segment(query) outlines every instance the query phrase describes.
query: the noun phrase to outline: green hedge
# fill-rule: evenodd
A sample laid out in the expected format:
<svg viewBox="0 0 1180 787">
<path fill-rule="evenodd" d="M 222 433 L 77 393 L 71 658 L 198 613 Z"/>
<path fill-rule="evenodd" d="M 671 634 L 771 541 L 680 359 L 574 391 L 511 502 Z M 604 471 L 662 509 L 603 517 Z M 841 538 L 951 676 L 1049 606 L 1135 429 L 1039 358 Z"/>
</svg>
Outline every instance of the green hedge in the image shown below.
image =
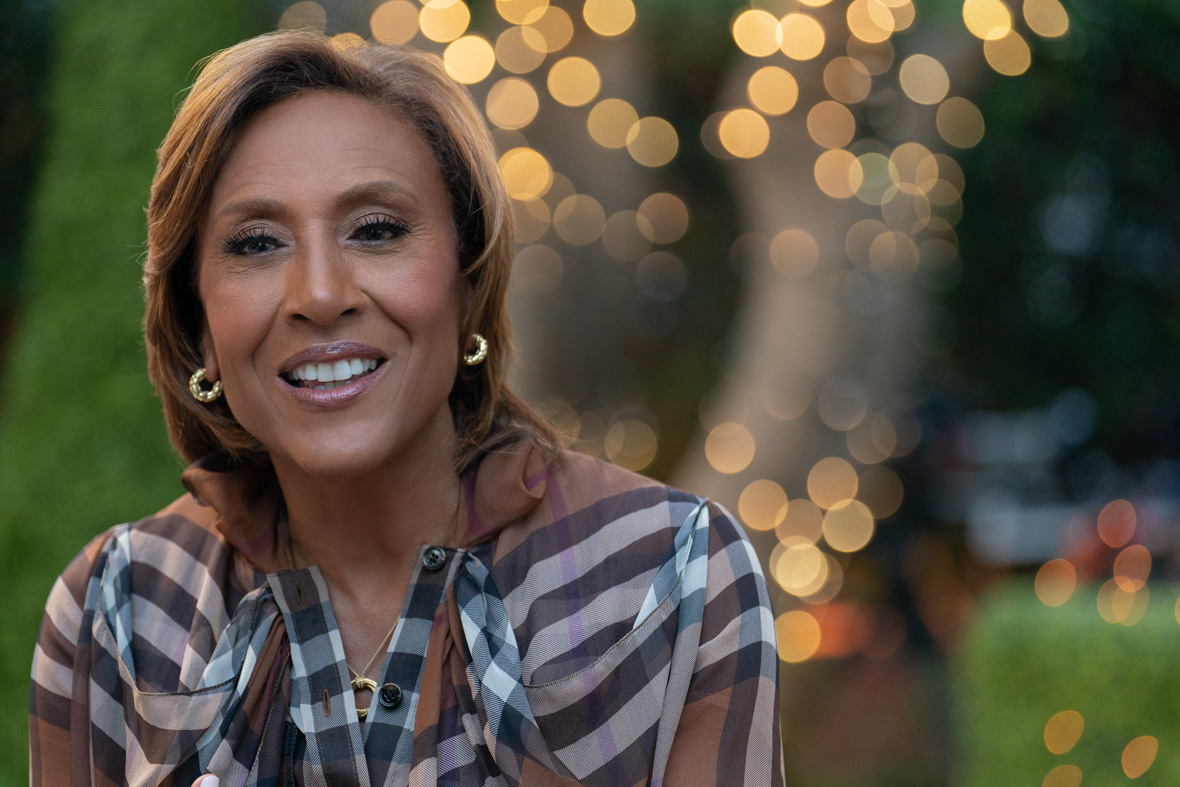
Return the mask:
<svg viewBox="0 0 1180 787">
<path fill-rule="evenodd" d="M 1180 632 L 1174 612 L 1178 588 L 1168 585 L 1152 585 L 1148 611 L 1138 623 L 1131 627 L 1104 622 L 1096 606 L 1096 587 L 1081 587 L 1065 605 L 1051 609 L 1039 603 L 1031 584 L 1020 581 L 982 599 L 975 625 L 954 664 L 960 749 L 959 774 L 962 785 L 1037 785 L 1054 766 L 1069 763 L 1081 768 L 1084 785 L 1127 784 L 1120 762 L 1123 749 L 1132 739 L 1142 735 L 1156 736 L 1160 745 L 1153 765 L 1135 783 L 1169 785 L 1180 784 L 1180 672 L 1177 668 Z M 1084 716 L 1084 731 L 1074 748 L 1062 755 L 1051 755 L 1044 742 L 1044 727 L 1053 714 L 1070 708 Z"/>
<path fill-rule="evenodd" d="M 261 29 L 263 21 L 246 12 L 240 0 L 62 0 L 57 4 L 49 102 L 51 128 L 40 183 L 36 186 L 25 246 L 25 278 L 17 332 L 2 379 L 0 426 L 0 596 L 5 602 L 4 633 L 0 640 L 0 784 L 27 783 L 27 697 L 30 660 L 44 600 L 55 576 L 91 537 L 113 524 L 150 513 L 178 494 L 178 464 L 168 445 L 158 407 L 146 377 L 140 325 L 142 314 L 139 259 L 145 235 L 144 213 L 157 147 L 198 59 Z"/>
</svg>

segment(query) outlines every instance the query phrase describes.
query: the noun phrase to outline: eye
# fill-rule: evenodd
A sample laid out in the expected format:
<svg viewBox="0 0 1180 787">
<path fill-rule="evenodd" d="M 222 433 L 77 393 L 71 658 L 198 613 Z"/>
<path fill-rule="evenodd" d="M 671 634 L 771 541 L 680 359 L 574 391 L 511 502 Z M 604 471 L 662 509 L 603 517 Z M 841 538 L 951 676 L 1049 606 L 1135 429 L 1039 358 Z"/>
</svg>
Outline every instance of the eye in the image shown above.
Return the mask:
<svg viewBox="0 0 1180 787">
<path fill-rule="evenodd" d="M 233 255 L 248 256 L 266 253 L 278 247 L 279 243 L 277 239 L 262 229 L 257 228 L 246 230 L 235 235 L 226 241 L 225 248 L 226 252 Z"/>
<path fill-rule="evenodd" d="M 404 236 L 408 231 L 408 227 L 403 223 L 386 216 L 369 216 L 361 220 L 353 234 L 354 239 L 368 243 L 377 243 L 390 241 Z"/>
</svg>

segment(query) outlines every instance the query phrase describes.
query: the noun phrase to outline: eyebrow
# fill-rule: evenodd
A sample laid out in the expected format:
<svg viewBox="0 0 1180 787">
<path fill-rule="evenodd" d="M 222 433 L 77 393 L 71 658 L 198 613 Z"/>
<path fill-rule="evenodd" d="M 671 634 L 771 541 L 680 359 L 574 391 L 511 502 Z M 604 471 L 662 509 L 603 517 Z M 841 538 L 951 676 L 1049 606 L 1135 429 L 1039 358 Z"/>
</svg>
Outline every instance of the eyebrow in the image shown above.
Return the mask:
<svg viewBox="0 0 1180 787">
<path fill-rule="evenodd" d="M 335 200 L 337 207 L 346 207 L 357 204 L 395 196 L 408 199 L 417 206 L 418 200 L 414 193 L 403 185 L 393 181 L 382 180 L 364 183 L 353 186 L 340 193 Z M 231 214 L 269 216 L 281 214 L 286 210 L 285 204 L 277 199 L 261 197 L 231 202 L 218 211 L 215 218 L 219 219 Z"/>
</svg>

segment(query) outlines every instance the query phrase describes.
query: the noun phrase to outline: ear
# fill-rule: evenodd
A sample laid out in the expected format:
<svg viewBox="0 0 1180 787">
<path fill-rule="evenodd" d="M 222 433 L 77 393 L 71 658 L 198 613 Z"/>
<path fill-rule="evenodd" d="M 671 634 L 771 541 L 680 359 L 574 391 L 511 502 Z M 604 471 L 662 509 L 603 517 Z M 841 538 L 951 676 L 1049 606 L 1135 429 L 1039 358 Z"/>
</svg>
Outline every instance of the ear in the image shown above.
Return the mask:
<svg viewBox="0 0 1180 787">
<path fill-rule="evenodd" d="M 214 383 L 221 379 L 219 365 L 212 338 L 207 323 L 203 326 L 200 341 L 199 350 L 202 357 L 202 362 L 206 372 L 205 377 L 206 381 L 210 384 Z"/>
</svg>

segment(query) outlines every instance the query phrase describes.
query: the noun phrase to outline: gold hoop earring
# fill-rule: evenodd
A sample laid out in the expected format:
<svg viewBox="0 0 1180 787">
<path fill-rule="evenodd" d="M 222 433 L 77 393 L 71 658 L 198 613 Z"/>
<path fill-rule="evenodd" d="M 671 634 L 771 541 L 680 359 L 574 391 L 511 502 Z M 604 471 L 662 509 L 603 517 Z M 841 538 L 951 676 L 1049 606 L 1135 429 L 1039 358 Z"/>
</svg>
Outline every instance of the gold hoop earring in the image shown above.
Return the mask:
<svg viewBox="0 0 1180 787">
<path fill-rule="evenodd" d="M 223 388 L 221 380 L 215 382 L 210 389 L 206 391 L 201 388 L 201 383 L 205 380 L 206 369 L 203 366 L 195 371 L 189 380 L 189 389 L 193 397 L 198 401 L 204 403 L 209 403 L 217 399 L 222 395 Z"/>
<path fill-rule="evenodd" d="M 488 342 L 480 333 L 473 333 L 472 338 L 476 345 L 475 350 L 463 356 L 463 360 L 466 365 L 473 366 L 478 364 L 485 360 L 488 354 Z"/>
</svg>

